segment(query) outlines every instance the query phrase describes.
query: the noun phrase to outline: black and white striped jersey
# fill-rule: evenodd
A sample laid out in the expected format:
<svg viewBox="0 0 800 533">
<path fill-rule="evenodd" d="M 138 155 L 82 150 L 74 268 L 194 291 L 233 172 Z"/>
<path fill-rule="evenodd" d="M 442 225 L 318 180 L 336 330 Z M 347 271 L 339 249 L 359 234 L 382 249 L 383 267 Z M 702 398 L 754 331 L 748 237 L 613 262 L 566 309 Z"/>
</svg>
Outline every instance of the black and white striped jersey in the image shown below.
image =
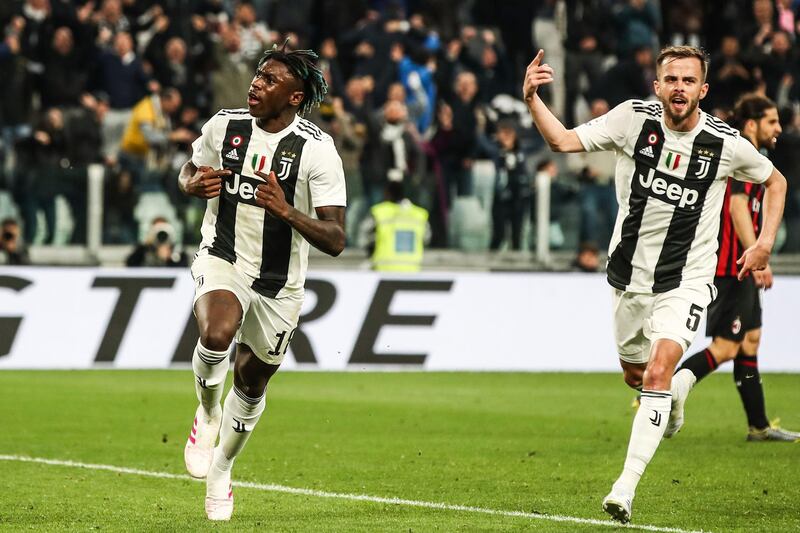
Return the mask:
<svg viewBox="0 0 800 533">
<path fill-rule="evenodd" d="M 220 196 L 208 201 L 201 229 L 202 241 L 198 255 L 209 254 L 219 257 L 233 264 L 252 281 L 252 288 L 263 295 L 276 298 L 302 291 L 307 268 L 309 244 L 303 236 L 286 223 L 271 216 L 262 208 L 256 205 L 254 193 L 258 184 L 265 181 L 254 173 L 274 171 L 289 203 L 306 215 L 315 217 L 315 207 L 346 205 L 345 179 L 341 161 L 331 137 L 309 121 L 297 116 L 288 127 L 278 133 L 269 133 L 258 127 L 254 118 L 244 109 L 220 111 L 203 126 L 201 136 L 193 144 L 192 162 L 197 166 L 229 169 L 233 174 L 225 179 Z"/>
<path fill-rule="evenodd" d="M 712 283 L 716 264 L 717 238 L 721 209 L 728 175 L 740 181 L 763 183 L 772 172 L 772 164 L 735 130 L 720 120 L 701 111 L 698 125 L 690 132 L 676 132 L 665 127 L 662 103 L 628 100 L 605 114 L 575 129 L 586 151 L 613 150 L 617 153 L 615 179 L 619 210 L 609 250 L 607 273 L 609 283 L 617 289 L 638 293 L 660 293 L 682 286 Z"/>
</svg>

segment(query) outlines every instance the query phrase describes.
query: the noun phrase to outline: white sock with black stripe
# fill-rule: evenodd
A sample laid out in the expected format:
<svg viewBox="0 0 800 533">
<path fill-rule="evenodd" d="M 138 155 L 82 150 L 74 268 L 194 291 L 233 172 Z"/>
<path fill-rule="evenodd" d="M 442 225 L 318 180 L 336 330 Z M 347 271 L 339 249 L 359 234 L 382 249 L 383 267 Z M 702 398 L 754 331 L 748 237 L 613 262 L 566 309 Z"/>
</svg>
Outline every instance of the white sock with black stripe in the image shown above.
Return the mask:
<svg viewBox="0 0 800 533">
<path fill-rule="evenodd" d="M 633 422 L 629 445 L 623 471 L 614 485 L 615 490 L 625 494 L 633 495 L 640 479 L 658 447 L 666 429 L 671 409 L 671 391 L 656 391 L 643 389 L 641 393 L 641 402 Z"/>
<path fill-rule="evenodd" d="M 197 397 L 200 402 L 207 417 L 212 418 L 218 418 L 222 413 L 220 403 L 229 367 L 228 350 L 222 351 L 215 351 L 207 348 L 198 340 L 192 359 L 192 365 L 195 376 L 195 386 Z"/>
<path fill-rule="evenodd" d="M 230 469 L 236 456 L 241 452 L 265 408 L 265 394 L 258 398 L 250 398 L 243 393 L 234 385 L 226 396 L 224 404 L 219 443 L 214 453 L 214 465 L 222 471 L 226 471 Z"/>
</svg>

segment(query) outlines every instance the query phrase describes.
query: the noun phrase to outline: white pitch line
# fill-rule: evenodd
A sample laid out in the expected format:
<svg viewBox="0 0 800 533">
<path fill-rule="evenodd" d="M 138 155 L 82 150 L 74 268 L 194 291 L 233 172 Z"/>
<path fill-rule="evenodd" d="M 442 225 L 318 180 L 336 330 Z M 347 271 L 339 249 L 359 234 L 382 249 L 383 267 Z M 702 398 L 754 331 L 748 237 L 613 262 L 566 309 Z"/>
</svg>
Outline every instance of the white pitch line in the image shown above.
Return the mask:
<svg viewBox="0 0 800 533">
<path fill-rule="evenodd" d="M 357 494 L 331 492 L 273 484 L 234 481 L 232 486 L 265 491 L 328 498 L 426 508 L 450 511 L 455 511 L 556 522 L 561 522 L 667 533 L 703 533 L 703 531 L 687 530 L 675 528 L 633 524 L 622 524 L 608 520 L 589 519 L 576 517 L 494 509 L 437 502 L 432 502 Z M 0 461 L 24 462 L 111 472 L 157 478 L 204 482 L 204 480 L 193 478 L 187 475 L 137 469 L 112 465 L 87 463 L 63 460 L 0 454 Z"/>
</svg>

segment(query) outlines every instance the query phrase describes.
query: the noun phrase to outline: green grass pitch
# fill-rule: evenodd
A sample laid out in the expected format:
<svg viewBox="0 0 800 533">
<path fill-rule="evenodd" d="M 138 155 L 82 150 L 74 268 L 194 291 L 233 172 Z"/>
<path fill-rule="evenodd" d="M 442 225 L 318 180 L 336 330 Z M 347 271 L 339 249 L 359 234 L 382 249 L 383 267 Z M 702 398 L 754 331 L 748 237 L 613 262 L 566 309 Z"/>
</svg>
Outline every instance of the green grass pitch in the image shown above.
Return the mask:
<svg viewBox="0 0 800 533">
<path fill-rule="evenodd" d="M 234 480 L 349 494 L 357 494 L 548 515 L 543 517 L 514 516 L 277 492 L 243 487 L 235 488 L 235 515 L 229 524 L 209 524 L 203 513 L 204 485 L 187 479 L 154 478 L 136 474 L 0 459 L 0 530 L 85 531 L 187 531 L 205 529 L 240 531 L 468 531 L 614 531 L 597 523 L 557 522 L 551 516 L 606 520 L 599 504 L 622 467 L 632 420 L 631 393 L 617 374 L 449 373 L 282 373 L 272 379 L 266 412 L 234 469 Z M 0 456 L 23 456 L 108 465 L 184 475 L 182 452 L 196 406 L 191 371 L 96 371 L 77 372 L 0 372 Z M 730 374 L 711 375 L 693 391 L 687 403 L 686 426 L 675 439 L 663 442 L 640 485 L 634 505 L 633 525 L 680 530 L 798 532 L 800 523 L 800 444 L 745 442 L 745 418 Z M 772 374 L 764 376 L 768 410 L 790 429 L 800 429 L 800 375 Z"/>
</svg>

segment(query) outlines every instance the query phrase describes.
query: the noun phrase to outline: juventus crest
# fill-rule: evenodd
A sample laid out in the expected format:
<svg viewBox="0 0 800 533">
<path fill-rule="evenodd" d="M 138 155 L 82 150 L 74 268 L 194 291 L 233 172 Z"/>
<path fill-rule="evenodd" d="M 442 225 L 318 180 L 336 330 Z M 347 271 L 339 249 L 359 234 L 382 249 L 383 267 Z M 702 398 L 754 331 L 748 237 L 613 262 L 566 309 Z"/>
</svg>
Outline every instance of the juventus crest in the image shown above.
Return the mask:
<svg viewBox="0 0 800 533">
<path fill-rule="evenodd" d="M 295 153 L 288 151 L 282 151 L 279 163 L 280 166 L 276 175 L 279 180 L 284 180 L 289 177 L 291 170 L 292 165 L 296 157 Z"/>
</svg>

